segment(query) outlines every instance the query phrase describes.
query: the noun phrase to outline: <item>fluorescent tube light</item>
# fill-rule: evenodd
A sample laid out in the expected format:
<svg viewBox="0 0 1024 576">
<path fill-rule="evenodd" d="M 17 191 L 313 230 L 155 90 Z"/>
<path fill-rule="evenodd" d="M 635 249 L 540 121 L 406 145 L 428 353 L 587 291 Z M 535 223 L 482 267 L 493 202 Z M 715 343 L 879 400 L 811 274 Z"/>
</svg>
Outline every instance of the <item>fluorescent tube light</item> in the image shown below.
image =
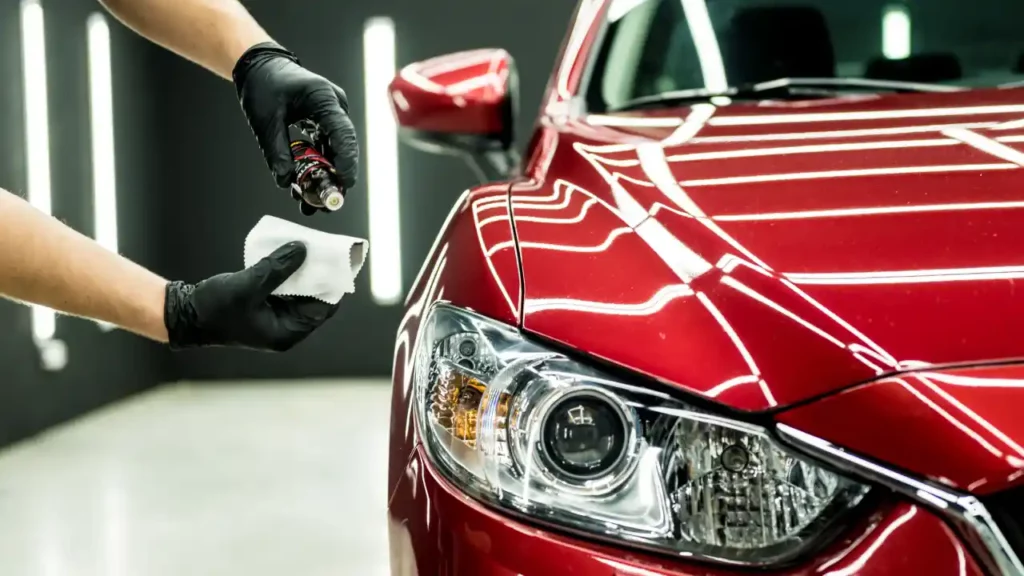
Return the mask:
<svg viewBox="0 0 1024 576">
<path fill-rule="evenodd" d="M 92 145 L 94 232 L 97 242 L 113 252 L 118 252 L 118 235 L 113 104 L 112 87 L 110 32 L 105 16 L 100 13 L 94 13 L 87 20 L 90 109 Z"/>
<path fill-rule="evenodd" d="M 93 213 L 95 238 L 100 245 L 115 253 L 119 252 L 118 235 L 113 100 L 110 30 L 105 16 L 98 12 L 90 15 L 87 21 L 87 34 L 93 187 Z M 99 327 L 105 331 L 111 330 L 113 325 L 103 322 L 98 322 Z"/>
<path fill-rule="evenodd" d="M 21 29 L 26 145 L 25 151 L 28 177 L 28 201 L 39 210 L 51 215 L 51 191 L 47 84 L 44 15 L 40 0 L 23 0 L 21 4 Z M 32 329 L 34 340 L 39 344 L 53 339 L 56 331 L 56 314 L 48 308 L 36 306 L 32 308 Z"/>
<path fill-rule="evenodd" d="M 367 165 L 366 175 L 369 218 L 369 245 L 372 253 L 369 266 L 371 292 L 374 300 L 380 304 L 391 305 L 401 301 L 402 285 L 398 158 L 398 142 L 395 122 L 389 103 L 387 88 L 395 74 L 396 68 L 394 23 L 389 17 L 374 17 L 367 20 L 364 27 L 364 76 L 366 116 L 365 136 Z"/>
<path fill-rule="evenodd" d="M 909 10 L 905 5 L 893 5 L 885 8 L 883 16 L 883 55 L 889 59 L 903 59 L 911 56 L 911 20 Z"/>
</svg>

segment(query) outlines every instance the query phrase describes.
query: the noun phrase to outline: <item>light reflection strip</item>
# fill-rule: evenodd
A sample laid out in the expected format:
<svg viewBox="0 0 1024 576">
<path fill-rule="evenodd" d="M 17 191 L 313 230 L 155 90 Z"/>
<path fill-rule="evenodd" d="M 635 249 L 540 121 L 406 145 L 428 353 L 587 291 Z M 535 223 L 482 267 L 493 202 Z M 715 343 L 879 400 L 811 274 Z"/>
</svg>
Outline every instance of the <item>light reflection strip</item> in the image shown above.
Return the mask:
<svg viewBox="0 0 1024 576">
<path fill-rule="evenodd" d="M 927 147 L 956 146 L 958 142 L 954 140 L 933 138 L 929 139 L 864 142 L 797 146 L 770 148 L 752 148 L 715 152 L 708 152 L 672 155 L 668 157 L 668 162 L 680 162 L 714 160 L 782 155 L 820 153 L 871 150 L 896 149 Z"/>
<path fill-rule="evenodd" d="M 625 227 L 613 229 L 608 236 L 601 244 L 594 246 L 579 246 L 534 242 L 521 242 L 519 247 L 523 250 L 530 249 L 536 249 L 562 252 L 585 253 L 596 253 L 603 252 L 608 249 L 617 238 L 633 231 L 631 228 Z M 494 245 L 491 249 L 487 251 L 488 258 L 500 250 L 511 248 L 515 245 L 513 241 L 506 241 Z"/>
<path fill-rule="evenodd" d="M 932 205 L 871 207 L 809 211 L 720 215 L 711 217 L 717 221 L 731 222 L 754 221 L 765 221 L 863 216 L 954 211 L 963 211 L 1024 208 L 1024 201 L 1007 201 L 1005 202 L 970 203 L 933 204 Z"/>
<path fill-rule="evenodd" d="M 669 166 L 662 147 L 657 145 L 640 145 L 637 150 L 637 154 L 644 172 L 663 194 L 684 211 L 695 218 L 716 235 L 760 267 L 770 270 L 770 267 L 744 246 L 723 230 L 714 222 L 708 219 L 702 210 L 680 186 L 677 182 Z M 653 206 L 650 212 L 652 216 L 657 206 Z"/>
<path fill-rule="evenodd" d="M 965 387 L 990 388 L 994 389 L 999 388 L 1024 388 L 1024 379 L 1008 379 L 971 377 L 944 373 L 929 373 L 927 377 L 952 386 Z"/>
<path fill-rule="evenodd" d="M 717 110 L 716 106 L 709 104 L 696 104 L 692 106 L 692 110 L 680 127 L 675 130 L 672 134 L 661 143 L 662 146 L 674 146 L 682 144 L 690 140 L 698 134 Z M 704 0 L 700 0 L 702 4 Z"/>
<path fill-rule="evenodd" d="M 929 380 L 926 376 L 921 375 L 917 375 L 917 379 L 967 416 L 1006 444 L 1006 446 L 1020 455 L 1024 457 L 1024 447 L 1023 447 L 986 419 L 982 417 L 972 410 L 958 399 L 942 388 Z"/>
<path fill-rule="evenodd" d="M 992 155 L 996 157 L 1016 164 L 1020 166 L 1024 166 L 1024 153 L 1011 147 L 972 131 L 965 129 L 950 129 L 943 132 L 946 136 L 953 138 L 977 149 Z"/>
<path fill-rule="evenodd" d="M 991 121 L 980 123 L 967 123 L 928 125 L 888 128 L 826 131 L 808 131 L 792 133 L 778 133 L 726 136 L 702 136 L 693 138 L 690 143 L 725 143 L 775 141 L 792 141 L 822 139 L 856 138 L 870 136 L 882 136 L 938 132 L 947 128 L 987 128 L 997 125 Z"/>
<path fill-rule="evenodd" d="M 1024 113 L 1024 105 L 1004 105 L 916 109 L 820 113 L 731 116 L 717 116 L 709 121 L 710 125 L 725 126 L 738 126 L 846 121 L 948 117 L 999 114 L 1007 114 Z"/>
<path fill-rule="evenodd" d="M 882 531 L 878 538 L 876 538 L 866 550 L 851 563 L 843 568 L 827 572 L 824 576 L 852 576 L 858 573 L 866 566 L 867 562 L 877 551 L 892 535 L 897 530 L 912 519 L 918 511 L 918 507 L 911 507 L 909 511 L 900 516 Z"/>
<path fill-rule="evenodd" d="M 846 348 L 845 344 L 823 330 L 764 296 L 732 277 L 725 275 L 722 279 L 722 283 L 732 288 L 779 313 L 790 319 L 836 346 L 842 348 Z"/>
<path fill-rule="evenodd" d="M 886 175 L 961 172 L 967 172 L 991 170 L 1014 169 L 1020 168 L 1015 164 L 1001 163 L 994 164 L 943 165 L 890 168 L 843 170 L 812 172 L 757 175 L 695 180 L 681 182 L 682 186 L 696 187 L 784 181 L 843 178 L 848 177 L 862 177 Z"/>
<path fill-rule="evenodd" d="M 695 252 L 667 230 L 660 222 L 653 218 L 648 218 L 635 228 L 636 233 L 642 238 L 679 278 L 688 283 L 712 269 L 712 265 Z"/>
<path fill-rule="evenodd" d="M 828 273 L 798 273 L 784 274 L 787 279 L 797 284 L 814 285 L 847 285 L 892 284 L 995 280 L 1024 278 L 1024 266 L 1007 266 L 999 267 L 890 271 L 874 272 Z"/>
<path fill-rule="evenodd" d="M 693 291 L 689 286 L 682 284 L 665 286 L 645 302 L 631 304 L 587 301 L 572 299 L 531 299 L 527 300 L 524 311 L 529 314 L 550 310 L 556 310 L 580 312 L 609 315 L 634 316 L 645 316 L 652 315 L 660 311 L 669 303 L 680 298 L 693 295 Z"/>
<path fill-rule="evenodd" d="M 766 382 L 761 377 L 761 373 L 752 356 L 729 322 L 718 308 L 714 305 L 706 294 L 698 292 L 696 296 L 718 323 L 725 333 L 730 339 L 746 363 L 752 375 L 758 377 L 758 382 L 766 401 L 773 407 L 778 405 Z"/>
<path fill-rule="evenodd" d="M 992 129 L 999 130 L 1008 130 L 1020 128 L 1024 128 L 1024 119 L 1019 119 L 1003 123 L 996 126 Z"/>
<path fill-rule="evenodd" d="M 585 123 L 597 126 L 618 127 L 648 127 L 652 128 L 663 127 L 679 127 L 683 122 L 682 118 L 675 117 L 654 117 L 607 115 L 592 114 L 585 117 Z"/>
<path fill-rule="evenodd" d="M 810 296 L 791 280 L 784 278 L 782 283 L 792 290 L 799 296 L 851 333 L 876 352 L 878 357 L 885 359 L 889 365 L 895 367 L 898 363 L 893 356 L 840 316 Z"/>
<path fill-rule="evenodd" d="M 903 379 L 897 378 L 892 380 L 908 391 L 944 419 L 963 432 L 977 443 L 981 447 L 998 458 L 1003 458 L 1004 453 L 997 448 L 963 422 L 951 415 L 951 414 Z"/>
<path fill-rule="evenodd" d="M 711 398 L 716 398 L 726 391 L 743 384 L 754 384 L 759 382 L 759 377 L 752 375 L 743 375 L 728 380 L 717 385 L 705 392 L 705 395 Z"/>
</svg>

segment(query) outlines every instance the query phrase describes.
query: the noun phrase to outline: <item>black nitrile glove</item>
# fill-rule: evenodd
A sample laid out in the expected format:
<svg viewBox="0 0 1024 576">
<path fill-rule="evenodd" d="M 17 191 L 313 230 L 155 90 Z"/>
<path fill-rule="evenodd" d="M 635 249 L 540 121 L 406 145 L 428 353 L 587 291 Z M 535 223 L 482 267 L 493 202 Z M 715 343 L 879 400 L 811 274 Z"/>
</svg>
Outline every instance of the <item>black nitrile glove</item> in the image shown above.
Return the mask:
<svg viewBox="0 0 1024 576">
<path fill-rule="evenodd" d="M 294 161 L 290 147 L 288 127 L 306 118 L 317 123 L 324 137 L 324 155 L 336 168 L 340 187 L 349 191 L 357 182 L 359 149 L 354 126 L 348 114 L 348 100 L 344 91 L 326 79 L 303 68 L 294 54 L 273 43 L 263 43 L 252 47 L 240 58 L 233 71 L 233 78 L 242 108 L 278 186 L 289 189 L 294 179 Z M 307 206 L 303 212 L 312 213 Z"/>
<path fill-rule="evenodd" d="M 283 246 L 251 267 L 236 273 L 221 274 L 194 285 L 177 282 L 168 283 L 164 316 L 171 348 L 177 350 L 196 347 L 227 346 L 279 352 L 291 349 L 334 315 L 338 307 L 312 298 L 275 296 L 270 294 L 300 268 L 306 257 L 306 248 L 301 242 L 294 242 Z"/>
</svg>

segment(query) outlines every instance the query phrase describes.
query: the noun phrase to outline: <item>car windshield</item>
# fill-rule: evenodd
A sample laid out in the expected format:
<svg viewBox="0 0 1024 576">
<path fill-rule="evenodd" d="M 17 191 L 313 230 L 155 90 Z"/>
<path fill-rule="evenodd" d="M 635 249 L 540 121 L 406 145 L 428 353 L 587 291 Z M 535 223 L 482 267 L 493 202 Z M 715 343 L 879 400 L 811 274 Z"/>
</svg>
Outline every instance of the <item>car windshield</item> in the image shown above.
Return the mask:
<svg viewBox="0 0 1024 576">
<path fill-rule="evenodd" d="M 902 2 L 860 0 L 613 0 L 607 11 L 608 26 L 599 46 L 586 99 L 592 111 L 618 110 L 660 103 L 666 104 L 718 94 L 762 95 L 749 87 L 781 79 L 792 79 L 791 86 L 804 86 L 792 94 L 806 96 L 816 87 L 822 94 L 853 90 L 972 88 L 1024 84 L 1024 35 L 1019 24 L 1024 21 L 1024 1 L 1015 0 L 906 0 Z"/>
</svg>

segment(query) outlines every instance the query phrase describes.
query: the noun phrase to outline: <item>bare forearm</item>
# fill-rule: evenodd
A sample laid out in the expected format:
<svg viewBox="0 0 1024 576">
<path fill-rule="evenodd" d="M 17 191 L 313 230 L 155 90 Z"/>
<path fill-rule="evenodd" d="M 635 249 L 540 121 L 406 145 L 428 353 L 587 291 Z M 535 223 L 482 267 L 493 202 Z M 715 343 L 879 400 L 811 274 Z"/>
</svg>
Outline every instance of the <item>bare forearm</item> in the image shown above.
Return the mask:
<svg viewBox="0 0 1024 576">
<path fill-rule="evenodd" d="M 72 315 L 86 317 L 110 323 L 157 341 L 167 342 L 167 333 L 163 319 L 166 281 L 142 267 L 103 248 L 99 244 L 37 210 L 21 199 L 0 189 L 0 295 L 25 302 L 42 305 Z"/>
<path fill-rule="evenodd" d="M 112 14 L 138 33 L 156 43 L 202 66 L 226 79 L 230 79 L 233 67 L 244 52 L 253 45 L 272 40 L 237 0 L 100 0 Z"/>
</svg>

